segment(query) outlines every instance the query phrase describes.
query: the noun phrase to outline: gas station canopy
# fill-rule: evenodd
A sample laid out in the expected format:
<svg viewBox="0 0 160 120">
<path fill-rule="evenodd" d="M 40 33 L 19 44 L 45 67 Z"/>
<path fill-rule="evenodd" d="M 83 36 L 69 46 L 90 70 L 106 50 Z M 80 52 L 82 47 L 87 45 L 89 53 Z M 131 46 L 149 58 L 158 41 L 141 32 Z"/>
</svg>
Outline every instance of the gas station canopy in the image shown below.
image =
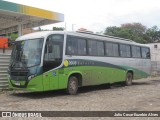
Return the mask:
<svg viewBox="0 0 160 120">
<path fill-rule="evenodd" d="M 22 36 L 22 30 L 26 28 L 31 28 L 46 25 L 64 21 L 64 15 L 60 13 L 50 11 L 24 5 L 8 2 L 4 1 L 0 1 L 0 35 L 18 31 L 20 36 L 21 34 Z"/>
</svg>

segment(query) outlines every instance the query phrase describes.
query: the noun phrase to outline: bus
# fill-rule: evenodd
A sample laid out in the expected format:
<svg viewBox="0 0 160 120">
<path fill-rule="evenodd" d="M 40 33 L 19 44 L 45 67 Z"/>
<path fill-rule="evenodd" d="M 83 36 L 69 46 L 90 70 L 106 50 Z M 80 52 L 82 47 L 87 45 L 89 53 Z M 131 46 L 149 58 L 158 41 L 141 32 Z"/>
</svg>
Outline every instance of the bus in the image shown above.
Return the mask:
<svg viewBox="0 0 160 120">
<path fill-rule="evenodd" d="M 43 31 L 25 35 L 17 38 L 12 51 L 10 63 L 8 70 L 8 74 L 9 84 L 10 88 L 15 89 L 31 91 L 46 91 L 62 89 L 66 89 L 67 93 L 73 95 L 77 93 L 79 87 L 106 84 L 110 84 L 118 82 L 121 82 L 128 86 L 132 84 L 132 80 L 148 77 L 150 75 L 151 71 L 150 48 L 144 44 L 140 44 L 128 39 L 118 38 L 120 37 L 106 36 L 89 33 L 78 32 L 56 31 Z"/>
</svg>

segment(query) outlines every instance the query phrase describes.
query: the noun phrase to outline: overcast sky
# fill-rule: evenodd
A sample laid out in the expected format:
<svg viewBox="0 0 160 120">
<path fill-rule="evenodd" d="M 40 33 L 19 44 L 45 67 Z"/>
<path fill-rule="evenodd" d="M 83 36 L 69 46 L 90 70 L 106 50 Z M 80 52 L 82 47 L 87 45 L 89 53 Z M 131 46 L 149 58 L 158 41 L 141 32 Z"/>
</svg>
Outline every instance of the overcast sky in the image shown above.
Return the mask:
<svg viewBox="0 0 160 120">
<path fill-rule="evenodd" d="M 124 23 L 126 23 L 139 22 L 148 27 L 152 27 L 153 25 L 157 25 L 160 29 L 160 0 L 7 0 L 5 1 L 10 1 L 16 3 L 27 5 L 44 9 L 52 11 L 57 12 L 63 13 L 65 16 L 65 21 L 67 25 L 67 30 L 72 30 L 72 24 L 74 24 L 74 30 L 76 30 L 79 28 L 86 28 L 89 30 L 96 32 L 104 31 L 105 28 L 109 26 L 119 26 Z M 60 23 L 58 24 L 50 25 L 42 28 L 46 29 L 50 29 L 54 26 L 64 27 L 64 23 Z"/>
</svg>

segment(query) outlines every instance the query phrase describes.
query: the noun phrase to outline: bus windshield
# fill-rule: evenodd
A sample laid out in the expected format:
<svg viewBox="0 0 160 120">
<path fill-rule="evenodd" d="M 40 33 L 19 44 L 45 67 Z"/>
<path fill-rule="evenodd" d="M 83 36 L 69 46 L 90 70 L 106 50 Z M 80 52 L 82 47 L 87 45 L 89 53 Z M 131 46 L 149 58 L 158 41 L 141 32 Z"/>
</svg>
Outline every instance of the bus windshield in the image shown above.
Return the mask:
<svg viewBox="0 0 160 120">
<path fill-rule="evenodd" d="M 44 39 L 42 38 L 38 38 L 36 39 L 32 39 L 20 41 L 17 41 L 14 46 L 11 57 L 11 62 L 10 66 L 13 67 L 30 67 L 35 66 L 40 64 L 41 60 L 41 56 L 43 43 Z"/>
</svg>

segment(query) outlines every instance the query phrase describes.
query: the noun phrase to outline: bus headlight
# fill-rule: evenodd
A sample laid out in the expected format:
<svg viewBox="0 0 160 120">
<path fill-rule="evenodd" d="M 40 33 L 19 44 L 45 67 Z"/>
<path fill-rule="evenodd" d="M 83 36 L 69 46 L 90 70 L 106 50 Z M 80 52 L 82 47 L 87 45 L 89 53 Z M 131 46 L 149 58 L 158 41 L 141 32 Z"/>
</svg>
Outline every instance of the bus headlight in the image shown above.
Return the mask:
<svg viewBox="0 0 160 120">
<path fill-rule="evenodd" d="M 28 80 L 30 80 L 36 76 L 37 75 L 30 75 L 28 78 Z"/>
</svg>

